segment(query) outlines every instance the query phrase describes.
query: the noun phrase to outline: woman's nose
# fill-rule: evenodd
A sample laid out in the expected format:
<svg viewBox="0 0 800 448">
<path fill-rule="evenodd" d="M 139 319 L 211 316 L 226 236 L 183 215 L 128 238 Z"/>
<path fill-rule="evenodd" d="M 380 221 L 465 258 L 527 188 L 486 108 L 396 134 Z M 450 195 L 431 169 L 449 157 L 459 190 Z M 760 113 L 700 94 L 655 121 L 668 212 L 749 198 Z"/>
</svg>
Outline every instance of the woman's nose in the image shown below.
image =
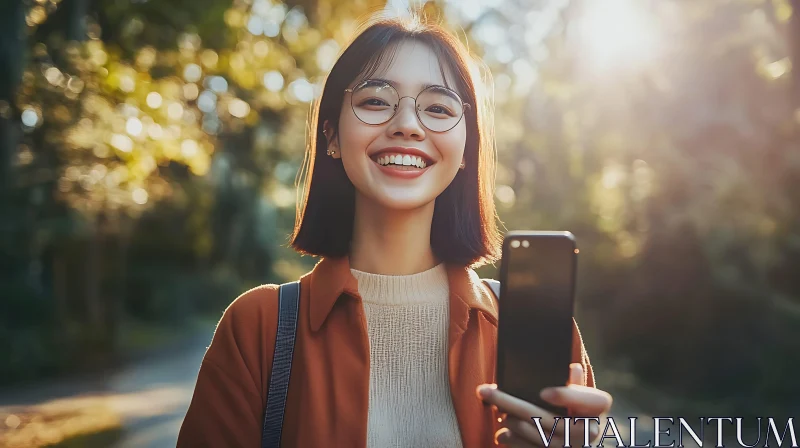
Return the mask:
<svg viewBox="0 0 800 448">
<path fill-rule="evenodd" d="M 418 119 L 416 112 L 416 105 L 414 97 L 403 97 L 398 100 L 397 106 L 397 110 L 393 118 L 391 119 L 388 131 L 392 136 L 411 138 L 419 140 L 425 137 L 425 131 Z M 408 99 L 408 101 L 403 102 L 403 99 Z"/>
</svg>

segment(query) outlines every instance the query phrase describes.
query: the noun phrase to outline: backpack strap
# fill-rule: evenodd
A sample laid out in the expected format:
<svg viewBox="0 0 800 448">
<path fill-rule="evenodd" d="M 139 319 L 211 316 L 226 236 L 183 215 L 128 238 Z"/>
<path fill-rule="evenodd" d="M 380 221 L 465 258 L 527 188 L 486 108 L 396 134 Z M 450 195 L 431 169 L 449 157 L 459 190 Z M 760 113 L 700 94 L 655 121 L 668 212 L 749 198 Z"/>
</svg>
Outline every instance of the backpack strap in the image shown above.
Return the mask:
<svg viewBox="0 0 800 448">
<path fill-rule="evenodd" d="M 282 284 L 279 288 L 279 311 L 272 367 L 262 433 L 262 448 L 278 448 L 280 444 L 283 421 L 295 341 L 300 292 L 300 281 Z"/>
<path fill-rule="evenodd" d="M 493 293 L 496 299 L 499 301 L 500 297 L 500 290 L 501 284 L 499 281 L 492 279 L 487 279 L 485 278 L 481 280 L 490 288 L 490 289 Z"/>
</svg>

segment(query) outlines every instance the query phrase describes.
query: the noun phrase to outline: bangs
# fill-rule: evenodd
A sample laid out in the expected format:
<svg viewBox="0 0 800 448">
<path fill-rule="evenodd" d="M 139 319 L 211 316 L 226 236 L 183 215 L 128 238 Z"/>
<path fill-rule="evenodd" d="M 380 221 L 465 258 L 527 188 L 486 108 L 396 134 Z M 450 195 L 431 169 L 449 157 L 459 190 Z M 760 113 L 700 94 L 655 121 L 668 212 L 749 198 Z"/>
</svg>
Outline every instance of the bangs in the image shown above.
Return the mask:
<svg viewBox="0 0 800 448">
<path fill-rule="evenodd" d="M 394 36 L 390 36 L 389 41 L 383 45 L 383 50 L 375 53 L 366 61 L 356 78 L 354 84 L 358 84 L 373 77 L 377 74 L 387 72 L 396 59 L 399 45 L 404 42 L 409 42 L 426 45 L 436 56 L 439 70 L 444 87 L 456 91 L 462 98 L 466 98 L 466 93 L 470 88 L 463 78 L 470 76 L 454 60 L 457 56 L 446 47 L 436 40 L 426 35 L 406 35 L 398 33 Z M 452 86 L 448 79 L 454 80 L 456 85 Z"/>
</svg>

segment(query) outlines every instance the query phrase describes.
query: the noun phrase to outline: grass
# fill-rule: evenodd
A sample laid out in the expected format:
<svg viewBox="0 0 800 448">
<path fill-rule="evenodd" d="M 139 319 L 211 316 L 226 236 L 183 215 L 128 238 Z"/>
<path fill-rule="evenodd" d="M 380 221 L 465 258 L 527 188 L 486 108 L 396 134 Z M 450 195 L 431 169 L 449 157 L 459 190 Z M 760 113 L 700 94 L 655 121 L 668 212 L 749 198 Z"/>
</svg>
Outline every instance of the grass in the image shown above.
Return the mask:
<svg viewBox="0 0 800 448">
<path fill-rule="evenodd" d="M 207 331 L 214 328 L 220 316 L 197 316 L 191 318 L 184 324 L 176 325 L 128 320 L 122 324 L 118 349 L 121 353 L 128 354 L 146 353 L 155 350 L 183 341 L 188 336 L 201 331 Z"/>
<path fill-rule="evenodd" d="M 0 409 L 0 446 L 8 448 L 70 447 L 96 447 L 107 446 L 122 434 L 122 423 L 120 418 L 102 399 L 82 397 L 83 398 L 55 400 L 38 405 Z"/>
<path fill-rule="evenodd" d="M 124 432 L 121 428 L 113 428 L 89 434 L 82 434 L 68 439 L 56 444 L 47 446 L 50 448 L 105 448 L 120 440 Z"/>
</svg>

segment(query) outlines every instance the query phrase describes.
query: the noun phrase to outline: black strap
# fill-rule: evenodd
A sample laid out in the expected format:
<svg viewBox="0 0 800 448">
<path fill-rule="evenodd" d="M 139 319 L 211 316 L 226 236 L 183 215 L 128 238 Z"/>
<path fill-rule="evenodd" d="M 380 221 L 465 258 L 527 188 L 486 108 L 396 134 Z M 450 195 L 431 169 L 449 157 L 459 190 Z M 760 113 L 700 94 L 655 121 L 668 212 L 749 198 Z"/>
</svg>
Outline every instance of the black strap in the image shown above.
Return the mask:
<svg viewBox="0 0 800 448">
<path fill-rule="evenodd" d="M 501 284 L 499 281 L 492 279 L 482 279 L 483 282 L 491 289 L 494 294 L 496 299 L 500 300 L 500 290 Z"/>
<path fill-rule="evenodd" d="M 300 292 L 300 285 L 299 280 L 281 285 L 279 289 L 279 311 L 273 360 L 262 433 L 262 448 L 278 448 L 280 444 L 283 421 L 295 340 Z"/>
</svg>

